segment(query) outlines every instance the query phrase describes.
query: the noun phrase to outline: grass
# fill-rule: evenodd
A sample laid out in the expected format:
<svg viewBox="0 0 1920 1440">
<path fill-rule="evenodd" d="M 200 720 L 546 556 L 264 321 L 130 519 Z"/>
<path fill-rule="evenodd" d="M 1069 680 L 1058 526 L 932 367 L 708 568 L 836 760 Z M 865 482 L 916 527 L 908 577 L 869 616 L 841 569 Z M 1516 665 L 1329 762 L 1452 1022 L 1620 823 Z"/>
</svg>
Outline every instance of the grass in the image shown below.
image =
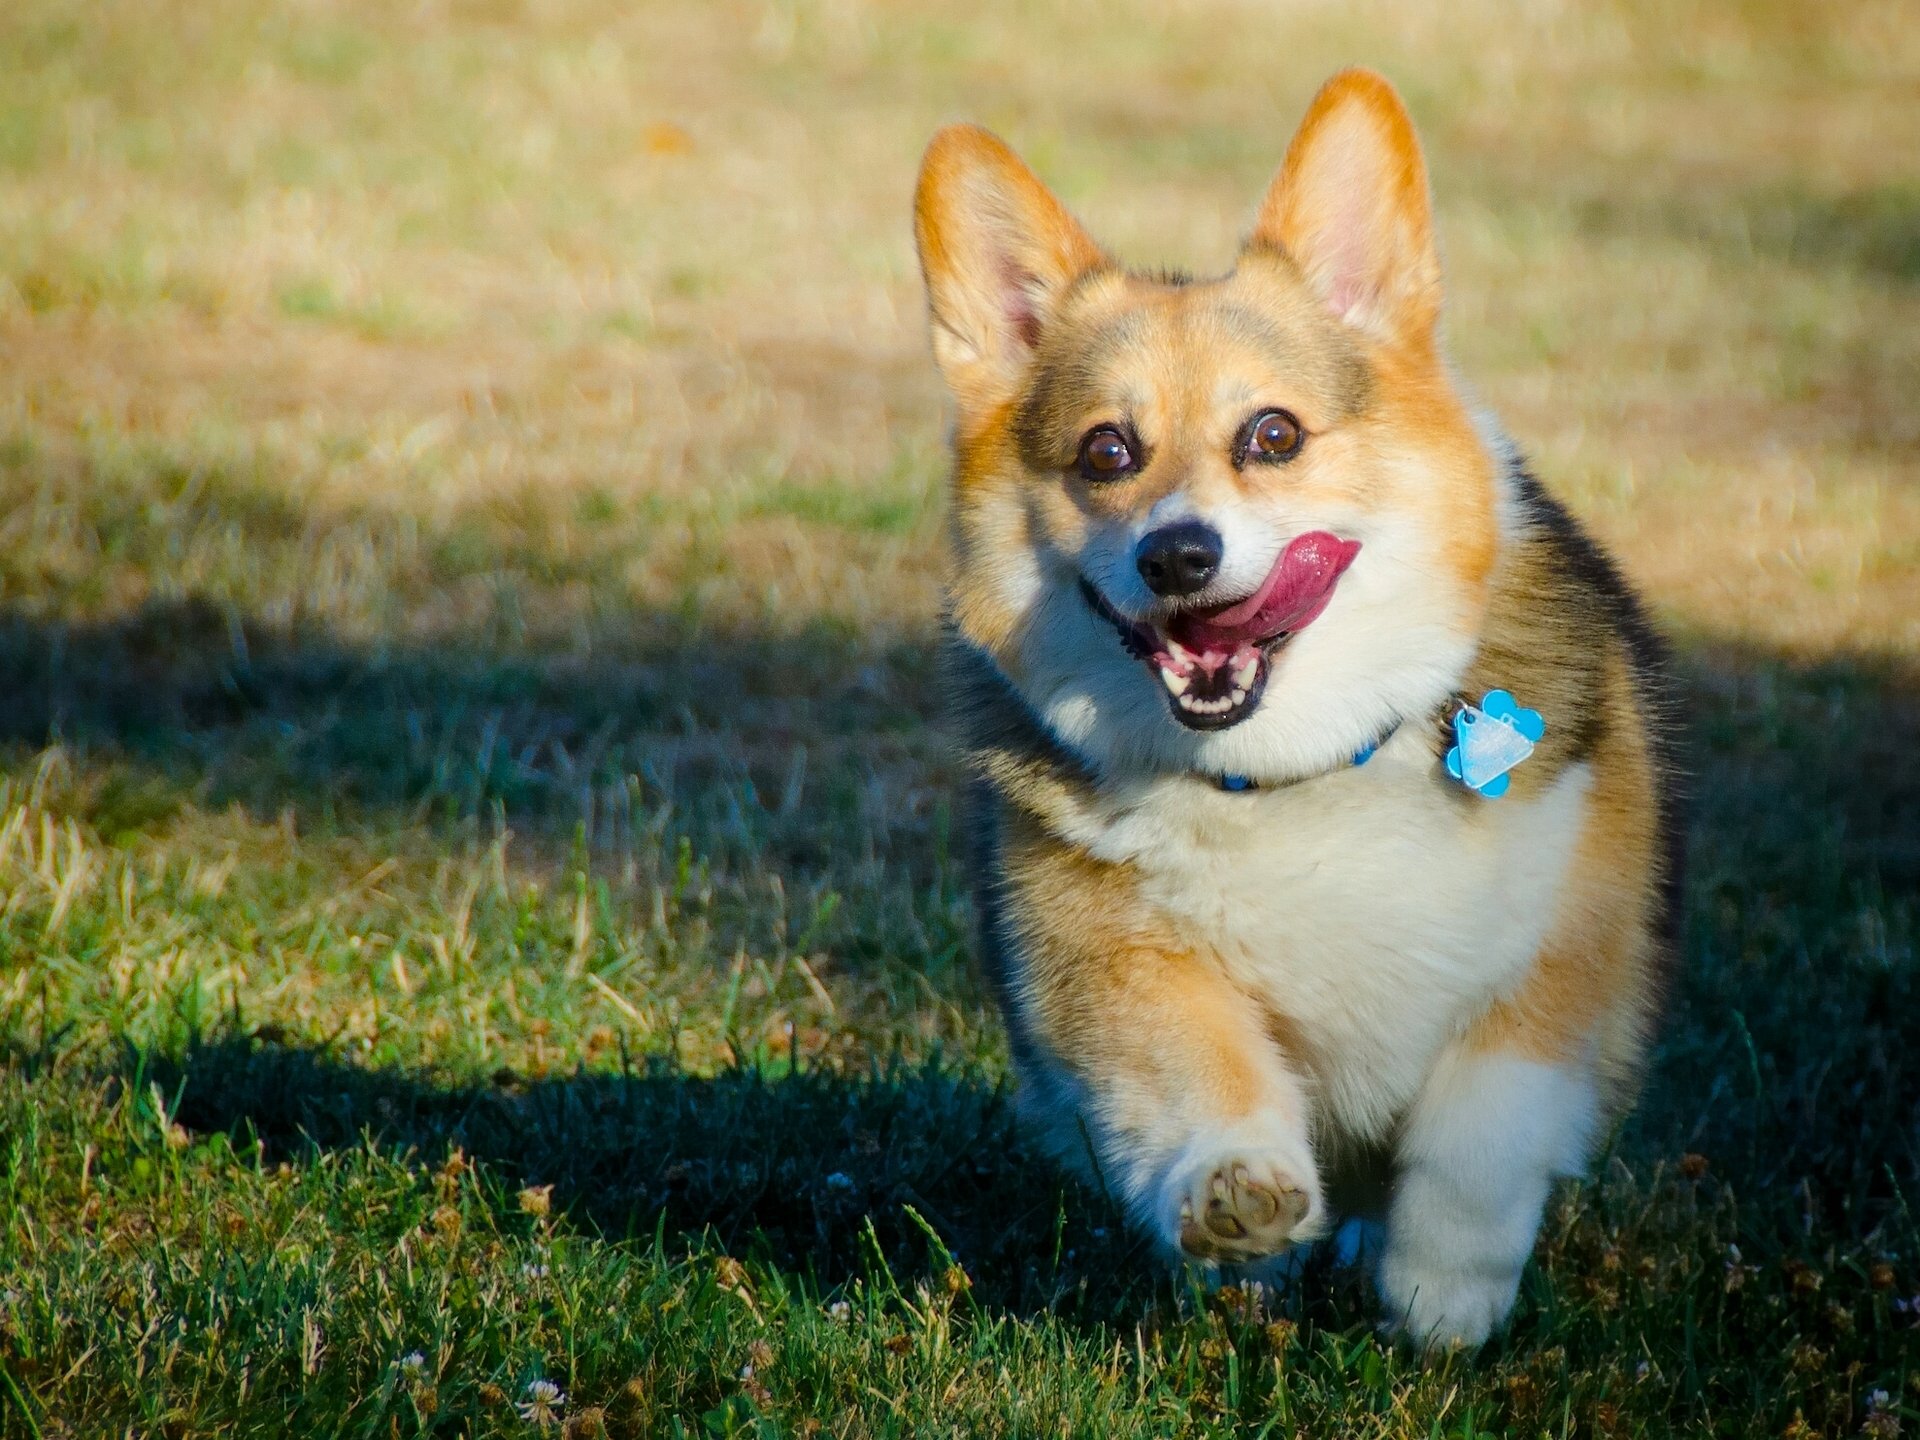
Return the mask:
<svg viewBox="0 0 1920 1440">
<path fill-rule="evenodd" d="M 1913 26 L 1893 3 L 1405 7 L 974 5 L 965 21 L 868 3 L 176 5 L 25 0 L 0 10 L 0 1436 L 668 1435 L 1879 1436 L 1920 1425 L 1920 981 L 1920 434 Z M 916 153 L 939 120 L 967 114 L 1002 128 L 1119 249 L 1142 262 L 1221 263 L 1312 87 L 1356 57 L 1404 84 L 1432 147 L 1463 367 L 1646 589 L 1685 655 L 1697 796 L 1686 952 L 1652 1088 L 1588 1181 L 1556 1197 L 1511 1332 L 1480 1355 L 1424 1361 L 1376 1342 L 1360 1282 L 1325 1273 L 1283 1298 L 1199 1292 L 1154 1270 L 1102 1197 L 1068 1186 L 1026 1151 L 1008 1116 L 1004 1039 L 972 966 L 971 912 L 934 685 L 942 426 L 904 215 Z"/>
</svg>

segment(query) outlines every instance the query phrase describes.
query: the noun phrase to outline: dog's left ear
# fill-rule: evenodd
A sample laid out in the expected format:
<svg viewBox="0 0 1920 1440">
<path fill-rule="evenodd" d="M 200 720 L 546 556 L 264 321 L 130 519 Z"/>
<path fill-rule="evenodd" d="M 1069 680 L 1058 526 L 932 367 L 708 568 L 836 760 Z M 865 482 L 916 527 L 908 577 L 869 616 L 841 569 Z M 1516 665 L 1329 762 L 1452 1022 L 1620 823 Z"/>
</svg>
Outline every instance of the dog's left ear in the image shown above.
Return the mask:
<svg viewBox="0 0 1920 1440">
<path fill-rule="evenodd" d="M 1335 314 L 1378 341 L 1419 343 L 1431 338 L 1441 307 L 1440 267 L 1434 240 L 1426 167 L 1410 116 L 1392 85 L 1373 70 L 1349 69 L 1330 78 L 1313 100 L 1262 203 L 1248 246 L 1281 250 L 1292 259 Z"/>
<path fill-rule="evenodd" d="M 1002 141 L 977 125 L 953 125 L 935 135 L 923 161 L 915 198 L 915 234 L 930 304 L 935 358 L 964 416 L 981 414 L 1016 395 L 1033 351 L 1061 293 L 1082 274 L 1106 261 L 1101 251 L 1067 210 Z"/>
</svg>

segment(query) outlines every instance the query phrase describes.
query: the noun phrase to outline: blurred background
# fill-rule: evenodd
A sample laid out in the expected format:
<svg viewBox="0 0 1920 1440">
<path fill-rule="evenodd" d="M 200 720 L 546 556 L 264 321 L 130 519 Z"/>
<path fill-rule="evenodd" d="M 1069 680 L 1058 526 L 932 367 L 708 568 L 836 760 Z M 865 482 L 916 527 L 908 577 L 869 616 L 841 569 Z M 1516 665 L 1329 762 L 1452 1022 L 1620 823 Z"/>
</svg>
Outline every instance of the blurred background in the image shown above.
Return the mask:
<svg viewBox="0 0 1920 1440">
<path fill-rule="evenodd" d="M 820 624 L 919 636 L 933 612 L 942 428 L 906 214 L 919 149 L 939 122 L 972 117 L 1002 132 L 1118 252 L 1136 261 L 1222 269 L 1309 95 L 1334 67 L 1364 60 L 1404 88 L 1429 148 L 1449 268 L 1451 333 L 1461 362 L 1549 477 L 1611 539 L 1678 628 L 1797 652 L 1913 647 L 1920 613 L 1916 302 L 1920 40 L 1899 3 L 1119 4 L 920 6 L 871 0 L 634 6 L 566 0 L 184 5 L 13 0 L 0 19 L 0 385 L 8 612 L 72 624 L 110 622 L 156 602 L 199 600 L 270 639 L 319 629 L 344 646 L 494 642 L 553 658 L 646 639 L 642 615 L 779 632 Z"/>
<path fill-rule="evenodd" d="M 421 1335 L 458 1323 L 471 1405 L 540 1373 L 604 1400 L 685 1290 L 689 1340 L 646 1381 L 667 1408 L 740 1391 L 736 1289 L 584 1239 L 558 1259 L 536 1181 L 616 1235 L 666 1227 L 755 1254 L 760 1282 L 839 1284 L 878 1248 L 911 1269 L 936 1226 L 989 1302 L 1070 1319 L 1035 1342 L 1021 1387 L 1091 1434 L 1137 1402 L 1101 1324 L 1137 1343 L 1149 1272 L 1106 1215 L 1019 1158 L 1003 1106 L 1004 1040 L 972 968 L 971 913 L 934 671 L 946 427 L 910 241 L 909 198 L 920 150 L 939 123 L 973 118 L 1003 134 L 1118 255 L 1140 264 L 1223 269 L 1311 93 L 1342 64 L 1376 65 L 1407 95 L 1431 159 L 1457 359 L 1547 480 L 1611 546 L 1680 646 L 1697 791 L 1687 953 L 1651 1094 L 1594 1189 L 1555 1209 L 1511 1358 L 1471 1382 L 1490 1414 L 1662 1418 L 1717 1410 L 1732 1434 L 1857 1432 L 1869 1384 L 1902 1391 L 1920 1299 L 1909 1198 L 1920 1181 L 1920 991 L 1913 966 L 1920 808 L 1920 27 L 1907 0 L 1544 0 L 1540 3 L 746 0 L 674 5 L 585 0 L 6 0 L 0 7 L 0 1124 L 25 1225 L 1 1224 L 0 1364 L 87 1434 L 149 1428 L 159 1384 L 205 1427 L 271 1421 L 260 1377 L 351 1412 Z M 365 1141 L 467 1150 L 509 1189 L 453 1215 L 522 1235 L 457 1318 L 423 1271 L 404 1334 L 360 1282 L 467 1173 L 388 1167 Z M 916 1359 L 814 1317 L 845 1414 L 867 1413 L 877 1366 L 939 1410 L 951 1351 Z M 1163 1376 L 1170 1415 L 1230 1393 L 1203 1315 Z M 552 1262 L 606 1332 L 562 1363 L 529 1280 Z M 232 1162 L 227 1134 L 344 1151 L 288 1181 Z M 299 1284 L 225 1309 L 218 1266 L 283 1262 Z M 1337 1343 L 1315 1360 L 1325 1415 L 1372 1404 Z M 1392 1392 L 1428 1435 L 1456 1401 L 1444 1374 Z M 1009 1390 L 990 1340 L 965 1404 L 999 1416 Z M 1338 1299 L 1319 1322 L 1366 1333 L 1363 1307 Z M 280 1185 L 303 1186 L 296 1253 Z"/>
<path fill-rule="evenodd" d="M 1855 893 L 1920 875 L 1913 678 L 1920 627 L 1920 30 L 1900 3 L 1019 4 L 925 7 L 876 0 L 634 5 L 565 0 L 183 4 L 14 0 L 0 17 L 0 726 L 19 815 L 8 883 L 51 916 L 4 1002 L 58 978 L 82 1036 L 159 1024 L 181 988 L 254 1000 L 295 1031 L 339 1023 L 395 1058 L 579 1055 L 581 1027 L 529 1039 L 529 986 L 561 1017 L 581 1006 L 700 1065 L 737 1052 L 727 1028 L 764 1043 L 999 1054 L 976 984 L 930 660 L 938 607 L 945 426 L 910 242 L 908 200 L 920 149 L 938 123 L 967 116 L 1000 130 L 1118 253 L 1138 263 L 1222 268 L 1309 95 L 1340 64 L 1373 63 L 1404 88 L 1432 157 L 1457 357 L 1545 476 L 1610 543 L 1678 640 L 1701 717 L 1700 923 L 1819 941 L 1750 901 L 1772 877 L 1821 877 L 1820 926 L 1905 947 L 1911 909 Z M 557 908 L 568 972 L 464 982 L 380 1019 L 381 970 L 346 943 L 429 958 L 513 872 Z M 337 887 L 369 911 L 261 979 L 222 911 L 187 961 L 166 926 L 106 913 L 117 867 L 144 865 L 180 893 L 304 915 Z M 105 1005 L 97 966 L 57 943 L 93 896 L 133 978 Z M 597 923 L 566 876 L 598 876 Z M 660 897 L 702 892 L 697 916 Z"/>
</svg>

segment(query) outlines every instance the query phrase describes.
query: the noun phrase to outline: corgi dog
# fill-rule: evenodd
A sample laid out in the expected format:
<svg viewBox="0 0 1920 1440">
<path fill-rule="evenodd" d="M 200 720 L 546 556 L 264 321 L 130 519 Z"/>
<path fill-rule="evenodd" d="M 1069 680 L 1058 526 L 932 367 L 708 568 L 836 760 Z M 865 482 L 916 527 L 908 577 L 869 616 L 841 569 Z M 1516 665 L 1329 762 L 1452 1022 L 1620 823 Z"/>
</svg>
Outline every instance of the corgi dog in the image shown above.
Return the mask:
<svg viewBox="0 0 1920 1440">
<path fill-rule="evenodd" d="M 1332 78 L 1310 105 L 1230 274 L 1204 281 L 1121 268 L 997 137 L 964 124 L 941 130 L 924 157 L 914 212 L 936 362 L 955 403 L 946 679 L 968 763 L 985 958 L 1008 1022 L 1023 1109 L 1063 1158 L 1078 1159 L 1170 1257 L 1255 1274 L 1347 1219 L 1383 1222 L 1370 1251 L 1385 1325 L 1423 1342 L 1478 1344 L 1509 1316 L 1554 1177 L 1575 1174 L 1635 1093 L 1675 942 L 1679 850 L 1668 681 L 1662 647 L 1620 574 L 1465 395 L 1440 342 L 1441 281 L 1425 165 L 1407 110 L 1383 77 L 1355 69 Z"/>
</svg>

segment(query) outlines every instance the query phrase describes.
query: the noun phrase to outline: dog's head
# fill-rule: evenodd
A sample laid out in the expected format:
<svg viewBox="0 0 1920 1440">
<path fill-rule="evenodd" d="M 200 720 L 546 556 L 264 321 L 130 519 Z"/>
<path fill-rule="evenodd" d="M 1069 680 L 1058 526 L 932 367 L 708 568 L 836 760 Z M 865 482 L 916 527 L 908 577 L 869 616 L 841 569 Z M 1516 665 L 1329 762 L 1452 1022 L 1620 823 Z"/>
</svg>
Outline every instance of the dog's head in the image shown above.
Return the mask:
<svg viewBox="0 0 1920 1440">
<path fill-rule="evenodd" d="M 1278 781 L 1329 767 L 1396 721 L 1430 711 L 1452 690 L 1472 653 L 1496 550 L 1499 468 L 1456 388 L 1438 344 L 1440 281 L 1423 160 L 1408 116 L 1390 85 L 1369 71 L 1344 71 L 1311 105 L 1232 273 L 1204 283 L 1133 274 L 1115 265 L 1004 143 L 977 127 L 951 126 L 932 141 L 916 193 L 916 234 L 930 301 L 935 357 L 957 404 L 951 603 L 957 629 L 988 654 L 1054 731 L 1104 769 L 1196 769 Z"/>
</svg>

